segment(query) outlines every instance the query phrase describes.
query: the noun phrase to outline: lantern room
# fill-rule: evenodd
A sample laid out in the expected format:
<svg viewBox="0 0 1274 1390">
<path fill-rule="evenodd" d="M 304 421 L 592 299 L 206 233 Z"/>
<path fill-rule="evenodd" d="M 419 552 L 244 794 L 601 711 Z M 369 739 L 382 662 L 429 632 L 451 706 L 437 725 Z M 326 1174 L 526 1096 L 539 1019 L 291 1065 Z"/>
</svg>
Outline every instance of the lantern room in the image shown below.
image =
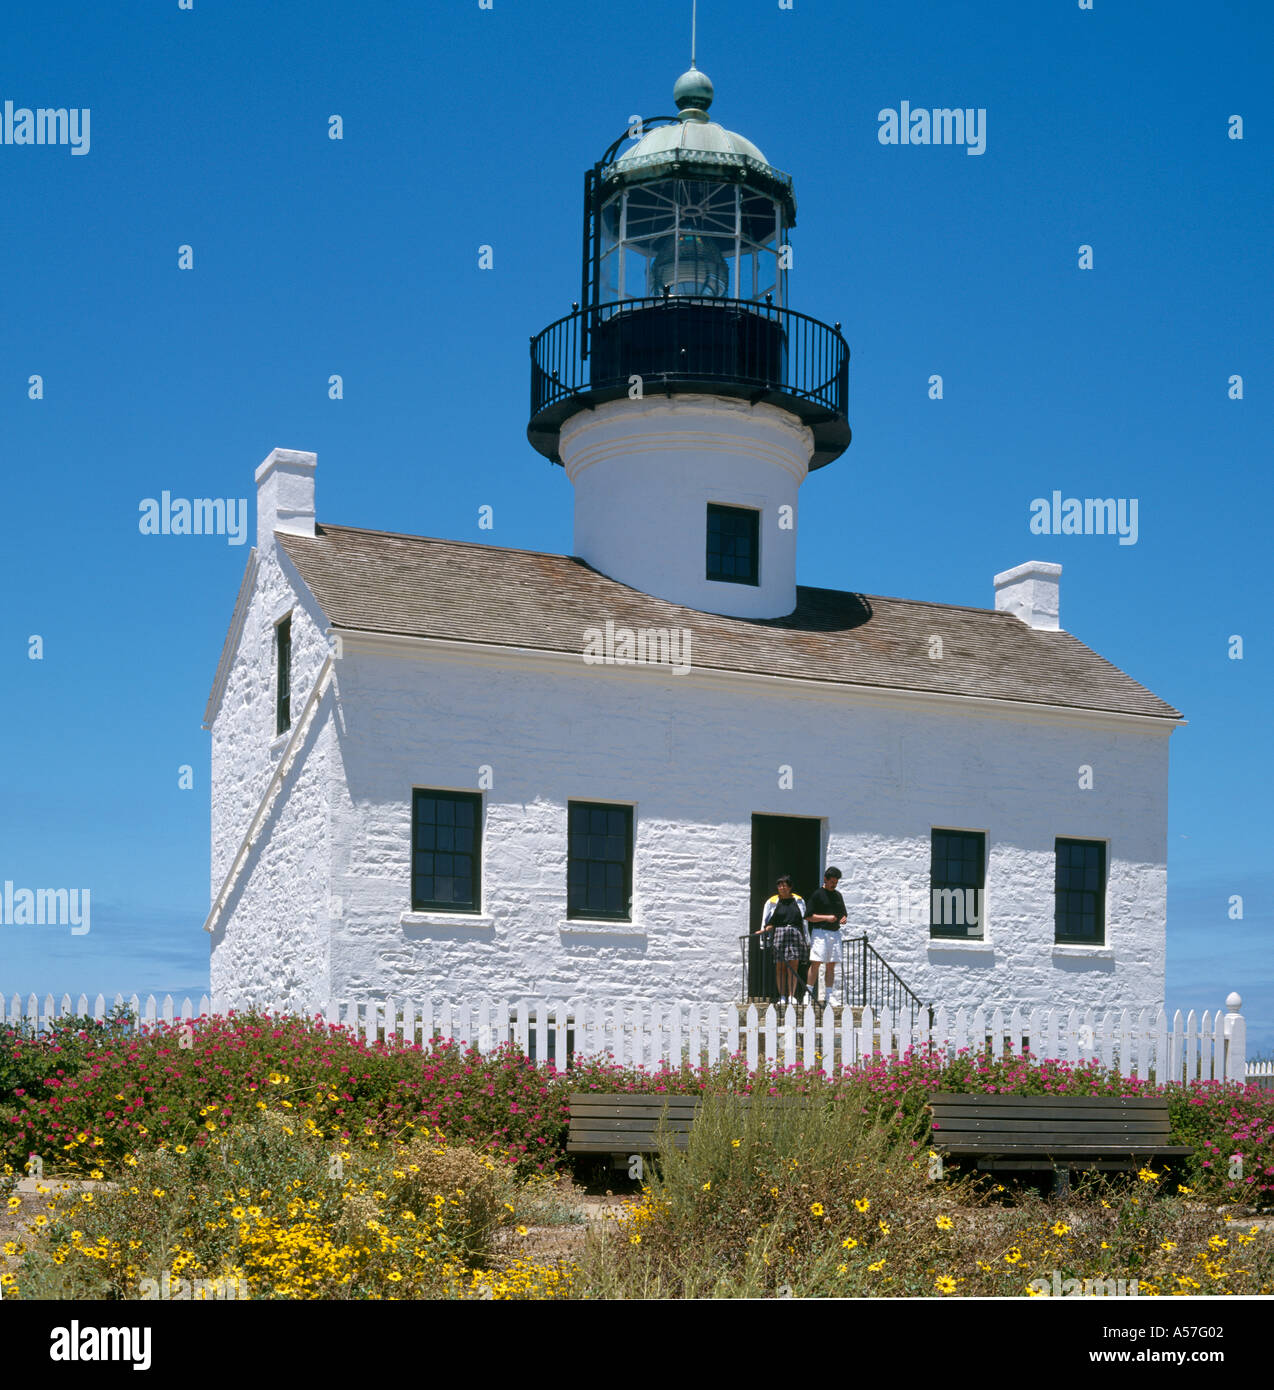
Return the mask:
<svg viewBox="0 0 1274 1390">
<path fill-rule="evenodd" d="M 632 149 L 603 169 L 593 196 L 597 204 L 596 302 L 604 306 L 618 301 L 665 296 L 718 298 L 785 305 L 788 256 L 787 233 L 795 224 L 795 206 L 790 177 L 770 167 L 756 145 L 708 119 L 714 89 L 708 77 L 693 68 L 679 79 L 673 91 L 680 117 L 644 134 Z M 585 246 L 585 279 L 588 283 L 593 248 Z"/>
<path fill-rule="evenodd" d="M 531 339 L 532 397 L 528 439 L 539 452 L 559 464 L 561 428 L 572 416 L 604 402 L 660 395 L 704 394 L 778 406 L 812 431 L 811 470 L 836 459 L 851 442 L 847 414 L 849 348 L 839 330 L 789 307 L 790 237 L 796 210 L 791 177 L 771 166 L 755 144 L 709 119 L 714 84 L 693 65 L 674 85 L 676 116 L 649 117 L 615 141 L 585 177 L 581 294 L 570 313 Z M 636 143 L 619 155 L 620 145 L 636 136 Z"/>
</svg>

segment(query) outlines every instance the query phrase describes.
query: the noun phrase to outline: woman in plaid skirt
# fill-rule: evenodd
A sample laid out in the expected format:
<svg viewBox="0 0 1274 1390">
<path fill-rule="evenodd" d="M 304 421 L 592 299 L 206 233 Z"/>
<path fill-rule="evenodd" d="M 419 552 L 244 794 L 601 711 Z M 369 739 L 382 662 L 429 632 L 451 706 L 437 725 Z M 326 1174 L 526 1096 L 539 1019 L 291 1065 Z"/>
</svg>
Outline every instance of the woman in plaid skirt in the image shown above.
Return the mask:
<svg viewBox="0 0 1274 1390">
<path fill-rule="evenodd" d="M 804 900 L 793 893 L 790 876 L 782 875 L 776 881 L 776 894 L 766 902 L 758 935 L 762 936 L 761 946 L 773 946 L 780 1008 L 796 1001 L 799 960 L 808 943 L 807 930 L 804 919 L 806 910 Z"/>
</svg>

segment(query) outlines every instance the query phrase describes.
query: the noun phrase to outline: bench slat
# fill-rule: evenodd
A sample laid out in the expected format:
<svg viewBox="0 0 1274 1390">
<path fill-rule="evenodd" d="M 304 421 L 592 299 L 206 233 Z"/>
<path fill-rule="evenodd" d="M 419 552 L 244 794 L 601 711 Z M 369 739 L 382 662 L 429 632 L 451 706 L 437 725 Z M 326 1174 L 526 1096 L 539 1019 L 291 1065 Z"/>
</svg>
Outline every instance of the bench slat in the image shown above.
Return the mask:
<svg viewBox="0 0 1274 1390">
<path fill-rule="evenodd" d="M 1021 1129 L 1078 1129 L 1091 1130 L 1096 1134 L 1169 1134 L 1173 1128 L 1168 1118 L 1148 1120 L 1124 1120 L 1094 1119 L 1088 1115 L 1082 1119 L 1062 1120 L 1053 1115 L 1043 1118 L 1033 1115 L 1015 1115 L 991 1120 L 982 1118 L 969 1119 L 944 1116 L 941 1123 L 934 1119 L 934 1134 L 995 1134 L 1002 1130 Z"/>
<path fill-rule="evenodd" d="M 1100 1105 L 1132 1110 L 1139 1109 L 1167 1109 L 1167 1103 L 1165 1099 L 1152 1097 L 1068 1096 L 1046 1095 L 1018 1095 L 995 1093 L 934 1093 L 929 1100 L 930 1106 L 953 1103 L 1011 1107 L 1025 1103 L 1059 1109 L 1065 1109 L 1086 1105 Z"/>
<path fill-rule="evenodd" d="M 1070 1137 L 1060 1140 L 1051 1140 L 1035 1135 L 1021 1135 L 1008 1141 L 982 1142 L 961 1140 L 951 1145 L 942 1145 L 942 1152 L 952 1154 L 976 1154 L 1025 1152 L 1052 1153 L 1166 1155 L 1185 1155 L 1194 1151 L 1189 1145 L 1143 1144 L 1129 1141 L 1122 1143 L 1103 1138 L 1074 1140 Z"/>
</svg>

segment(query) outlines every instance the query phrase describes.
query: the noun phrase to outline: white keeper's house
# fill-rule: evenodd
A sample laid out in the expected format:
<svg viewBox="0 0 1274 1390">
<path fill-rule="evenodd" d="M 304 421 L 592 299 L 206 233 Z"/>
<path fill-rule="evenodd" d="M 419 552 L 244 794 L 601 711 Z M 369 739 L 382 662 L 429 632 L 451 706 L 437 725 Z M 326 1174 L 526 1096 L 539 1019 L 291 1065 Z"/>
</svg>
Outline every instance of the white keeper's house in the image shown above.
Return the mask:
<svg viewBox="0 0 1274 1390">
<path fill-rule="evenodd" d="M 848 348 L 840 330 L 789 307 L 787 260 L 796 207 L 791 183 L 752 143 L 709 119 L 712 84 L 693 67 L 674 88 L 679 117 L 655 121 L 620 155 L 621 138 L 587 174 L 582 303 L 533 339 L 530 444 L 565 469 L 574 487 L 574 556 L 343 527 L 317 520 L 315 454 L 277 449 L 257 468 L 258 532 L 205 712 L 212 738 L 211 981 L 218 1007 L 285 1001 L 299 1008 L 358 998 L 720 1001 L 763 994 L 759 955 L 745 943 L 780 870 L 809 895 L 829 861 L 840 868 L 855 952 L 850 989 L 905 988 L 925 1003 L 1145 1007 L 1163 1003 L 1169 738 L 1182 716 L 1059 626 L 1059 566 L 1034 560 L 988 577 L 987 609 L 798 586 L 798 490 L 848 448 Z"/>
</svg>

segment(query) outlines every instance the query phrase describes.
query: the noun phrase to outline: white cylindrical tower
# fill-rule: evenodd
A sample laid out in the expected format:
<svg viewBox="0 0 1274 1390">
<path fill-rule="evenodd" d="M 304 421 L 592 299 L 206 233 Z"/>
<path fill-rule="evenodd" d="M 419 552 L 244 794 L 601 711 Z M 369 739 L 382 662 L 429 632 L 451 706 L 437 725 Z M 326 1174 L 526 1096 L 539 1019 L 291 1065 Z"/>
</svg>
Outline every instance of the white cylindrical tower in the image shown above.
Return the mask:
<svg viewBox="0 0 1274 1390">
<path fill-rule="evenodd" d="M 790 177 L 769 166 L 756 146 L 708 119 L 713 84 L 692 66 L 673 89 L 680 116 L 647 119 L 637 144 L 615 159 L 622 136 L 585 177 L 584 305 L 532 339 L 532 416 L 527 435 L 537 450 L 564 466 L 575 488 L 575 554 L 604 574 L 652 595 L 705 611 L 750 618 L 782 617 L 796 607 L 797 491 L 808 472 L 829 463 L 848 447 L 848 348 L 839 330 L 786 307 L 795 204 Z"/>
<path fill-rule="evenodd" d="M 604 403 L 569 419 L 561 431 L 560 454 L 575 491 L 574 553 L 595 568 L 631 587 L 695 609 L 741 617 L 765 618 L 786 615 L 796 606 L 796 493 L 806 475 L 813 448 L 812 432 L 795 416 L 772 405 L 714 395 L 678 394 Z"/>
</svg>

